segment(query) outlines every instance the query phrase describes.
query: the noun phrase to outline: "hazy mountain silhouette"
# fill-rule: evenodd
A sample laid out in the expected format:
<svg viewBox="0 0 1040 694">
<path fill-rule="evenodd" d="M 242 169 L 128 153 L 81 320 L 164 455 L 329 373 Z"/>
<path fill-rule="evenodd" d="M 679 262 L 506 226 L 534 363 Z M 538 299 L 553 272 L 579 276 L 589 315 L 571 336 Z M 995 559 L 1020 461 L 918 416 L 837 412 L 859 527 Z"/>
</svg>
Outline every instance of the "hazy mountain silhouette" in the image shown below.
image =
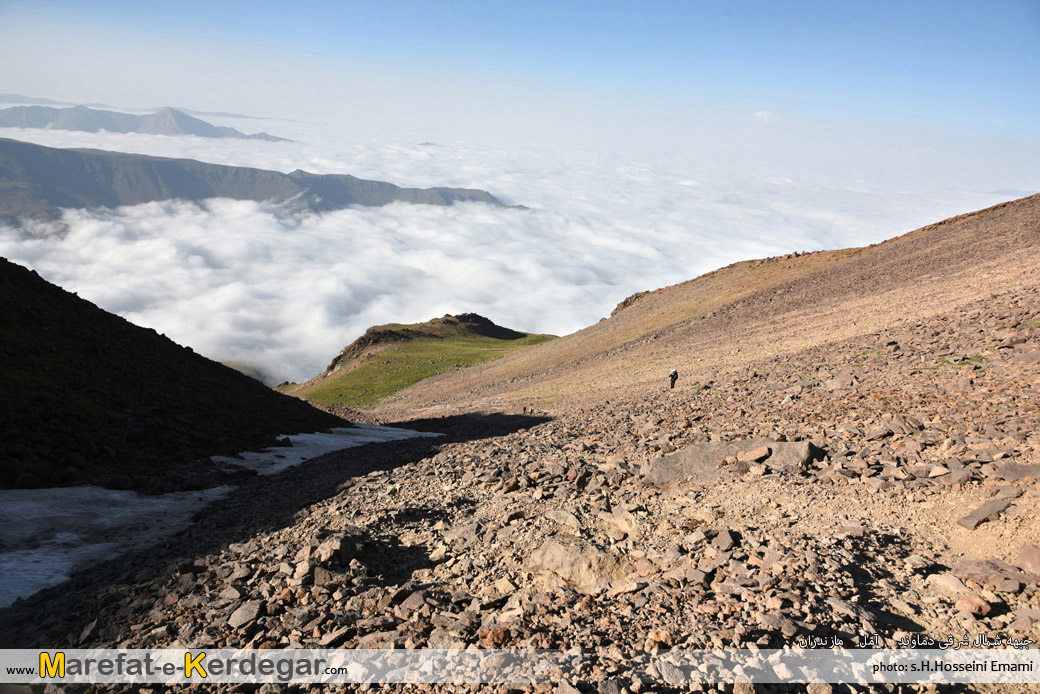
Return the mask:
<svg viewBox="0 0 1040 694">
<path fill-rule="evenodd" d="M 269 141 L 288 141 L 265 133 L 246 134 L 230 127 L 216 126 L 176 109 L 164 107 L 151 114 L 140 115 L 95 109 L 80 105 L 67 108 L 33 105 L 0 109 L 0 127 L 42 128 L 94 132 L 105 131 L 121 133 L 137 133 L 167 135 L 190 135 L 213 138 L 255 139 Z"/>
<path fill-rule="evenodd" d="M 0 93 L 0 103 L 32 104 L 47 105 L 72 105 L 67 102 L 63 102 L 50 99 L 33 97 L 12 93 Z"/>
<path fill-rule="evenodd" d="M 61 208 L 115 207 L 155 201 L 177 199 L 196 201 L 217 197 L 291 204 L 312 211 L 331 211 L 355 205 L 380 206 L 399 201 L 419 204 L 448 205 L 461 201 L 473 201 L 502 206 L 501 202 L 484 190 L 452 188 L 403 188 L 390 183 L 361 179 L 348 175 L 317 175 L 298 170 L 287 174 L 275 171 L 210 164 L 188 159 L 176 159 L 89 149 L 57 149 L 0 137 L 0 219 L 11 221 L 27 218 L 45 221 L 59 218 Z"/>
</svg>

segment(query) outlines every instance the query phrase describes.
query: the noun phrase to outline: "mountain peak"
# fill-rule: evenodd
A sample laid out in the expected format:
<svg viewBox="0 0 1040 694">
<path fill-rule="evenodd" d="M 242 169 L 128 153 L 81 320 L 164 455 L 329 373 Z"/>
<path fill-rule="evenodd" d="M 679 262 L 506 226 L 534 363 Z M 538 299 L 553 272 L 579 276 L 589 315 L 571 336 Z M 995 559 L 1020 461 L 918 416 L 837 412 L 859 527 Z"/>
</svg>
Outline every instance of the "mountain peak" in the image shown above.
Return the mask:
<svg viewBox="0 0 1040 694">
<path fill-rule="evenodd" d="M 364 355 L 367 351 L 388 344 L 412 341 L 424 338 L 444 339 L 454 337 L 465 337 L 469 336 L 490 338 L 498 340 L 518 340 L 525 337 L 524 333 L 500 326 L 487 318 L 475 313 L 464 313 L 456 315 L 448 314 L 425 322 L 413 324 L 387 324 L 370 327 L 364 334 L 345 348 L 329 365 L 325 374 L 338 370 L 346 362 Z"/>
<path fill-rule="evenodd" d="M 462 313 L 457 315 L 449 314 L 417 324 L 390 324 L 373 326 L 336 356 L 323 373 L 304 384 L 282 384 L 278 390 L 300 397 L 338 413 L 341 407 L 353 407 L 372 404 L 418 381 L 461 367 L 496 359 L 526 347 L 550 340 L 554 336 L 524 333 L 500 326 L 487 318 L 475 313 Z"/>
</svg>

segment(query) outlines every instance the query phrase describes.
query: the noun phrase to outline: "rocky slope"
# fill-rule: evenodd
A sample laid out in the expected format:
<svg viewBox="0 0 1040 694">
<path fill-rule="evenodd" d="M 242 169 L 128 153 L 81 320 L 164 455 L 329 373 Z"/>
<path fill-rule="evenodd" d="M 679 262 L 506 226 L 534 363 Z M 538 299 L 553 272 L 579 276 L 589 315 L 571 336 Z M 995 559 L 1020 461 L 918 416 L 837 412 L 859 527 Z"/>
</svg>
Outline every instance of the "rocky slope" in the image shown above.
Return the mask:
<svg viewBox="0 0 1040 694">
<path fill-rule="evenodd" d="M 1040 289 L 1036 271 L 1036 199 L 934 227 L 871 249 L 749 263 L 637 299 L 614 317 L 632 330 L 655 323 L 655 337 L 594 332 L 608 344 L 566 368 L 560 357 L 584 344 L 566 337 L 492 364 L 437 378 L 458 401 L 439 410 L 470 409 L 471 413 L 407 421 L 409 427 L 444 431 L 445 438 L 330 454 L 260 485 L 247 486 L 167 549 L 143 551 L 130 572 L 122 562 L 91 571 L 0 614 L 0 645 L 61 645 L 411 648 L 496 647 L 580 649 L 590 657 L 568 684 L 517 688 L 526 692 L 629 692 L 685 690 L 680 670 L 650 664 L 652 655 L 672 649 L 787 646 L 809 637 L 857 645 L 876 633 L 880 646 L 894 647 L 911 636 L 1040 639 Z M 668 389 L 659 363 L 643 372 L 611 372 L 612 351 L 627 343 L 627 359 L 678 353 L 692 344 L 708 349 L 711 342 L 697 330 L 714 335 L 728 352 L 697 371 L 691 358 L 675 390 Z M 477 374 L 503 374 L 537 362 L 544 370 L 468 392 L 453 384 Z M 602 380 L 553 399 L 544 383 L 567 383 L 564 368 Z M 805 691 L 804 685 L 710 688 L 737 692 Z M 432 407 L 406 390 L 394 406 Z M 1029 687 L 974 686 L 954 691 L 1030 691 Z M 733 295 L 715 300 L 705 287 L 729 287 Z M 816 684 L 813 694 L 861 689 Z M 929 687 L 885 687 L 884 691 L 937 691 Z M 838 314 L 842 330 L 823 329 Z M 945 266 L 950 274 L 918 282 Z M 960 253 L 975 254 L 974 272 Z M 970 232 L 988 234 L 976 245 Z"/>
<path fill-rule="evenodd" d="M 163 491 L 211 487 L 228 477 L 207 459 L 212 455 L 227 455 L 275 444 L 278 435 L 344 426 L 345 422 L 295 399 L 276 394 L 257 381 L 200 356 L 155 332 L 135 325 L 49 283 L 35 273 L 0 258 L 0 484 L 1 488 L 58 486 L 89 483 L 115 488 Z"/>
<path fill-rule="evenodd" d="M 96 150 L 52 148 L 0 137 L 0 219 L 13 223 L 28 219 L 47 221 L 57 219 L 62 208 L 114 207 L 163 200 L 179 199 L 197 201 L 218 197 L 285 204 L 317 212 L 343 209 L 352 205 L 381 206 L 396 202 L 445 206 L 457 202 L 472 201 L 501 206 L 500 202 L 486 191 L 443 187 L 424 189 L 404 188 L 385 182 L 366 180 L 347 175 L 319 175 L 297 170 L 286 174 L 274 171 L 211 164 L 195 161 Z"/>
<path fill-rule="evenodd" d="M 928 318 L 989 294 L 1040 283 L 1040 194 L 934 224 L 873 246 L 746 261 L 631 299 L 611 317 L 578 332 L 494 362 L 425 380 L 383 402 L 374 414 L 387 418 L 452 412 L 461 407 L 501 408 L 530 404 L 556 408 L 603 400 L 622 390 L 637 394 L 661 385 L 674 367 L 683 380 L 735 368 L 754 360 L 876 331 L 908 318 Z"/>
<path fill-rule="evenodd" d="M 264 133 L 246 134 L 230 127 L 216 126 L 176 109 L 165 107 L 158 109 L 153 113 L 142 115 L 95 109 L 80 105 L 69 108 L 54 108 L 34 105 L 12 107 L 0 110 L 0 127 L 42 128 L 91 132 L 141 133 L 172 136 L 185 135 L 212 138 L 255 139 L 275 142 L 287 140 Z"/>
<path fill-rule="evenodd" d="M 581 647 L 597 656 L 579 678 L 601 691 L 659 689 L 679 680 L 674 672 L 642 668 L 661 649 L 736 646 L 781 647 L 800 637 L 863 639 L 876 632 L 888 647 L 908 635 L 1040 638 L 1040 440 L 1036 433 L 1040 410 L 1040 292 L 1033 288 L 998 295 L 926 320 L 767 360 L 681 388 L 637 398 L 622 396 L 551 418 L 451 419 L 409 423 L 448 432 L 444 442 L 405 442 L 373 459 L 347 451 L 308 464 L 270 489 L 249 488 L 173 547 L 131 573 L 115 566 L 17 606 L 4 615 L 4 642 L 123 646 L 384 647 Z M 701 455 L 713 442 L 729 442 L 730 456 Z M 279 498 L 278 514 L 267 516 L 261 499 Z M 696 473 L 694 478 L 659 473 L 662 468 Z"/>
</svg>

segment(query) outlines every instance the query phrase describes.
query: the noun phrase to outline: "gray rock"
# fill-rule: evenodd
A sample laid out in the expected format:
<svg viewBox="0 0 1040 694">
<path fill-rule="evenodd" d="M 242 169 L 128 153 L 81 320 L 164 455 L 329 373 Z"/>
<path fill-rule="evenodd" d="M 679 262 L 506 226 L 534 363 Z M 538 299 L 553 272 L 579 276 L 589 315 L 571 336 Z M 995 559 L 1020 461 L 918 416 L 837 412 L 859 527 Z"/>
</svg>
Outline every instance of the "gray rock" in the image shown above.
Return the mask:
<svg viewBox="0 0 1040 694">
<path fill-rule="evenodd" d="M 356 549 L 356 542 L 354 538 L 344 534 L 337 534 L 324 540 L 319 546 L 317 552 L 317 557 L 319 561 L 326 562 L 333 562 L 341 566 L 346 566 L 355 555 Z"/>
<path fill-rule="evenodd" d="M 1011 462 L 1005 462 L 1000 467 L 995 469 L 989 476 L 995 479 L 1000 479 L 1009 482 L 1013 482 L 1020 481 L 1028 477 L 1040 479 L 1040 463 L 1036 464 L 1023 464 Z"/>
<path fill-rule="evenodd" d="M 1010 506 L 1011 501 L 1006 499 L 992 499 L 985 502 L 968 514 L 957 520 L 957 524 L 972 530 L 976 529 L 979 525 L 988 520 L 995 519 Z"/>
<path fill-rule="evenodd" d="M 100 627 L 98 623 L 98 619 L 95 619 L 88 624 L 82 631 L 79 638 L 79 643 L 84 643 L 95 639 L 100 633 Z"/>
<path fill-rule="evenodd" d="M 893 435 L 893 431 L 890 427 L 882 426 L 872 430 L 865 435 L 865 439 L 868 441 L 876 441 Z"/>
<path fill-rule="evenodd" d="M 957 597 L 970 592 L 960 579 L 953 575 L 948 573 L 929 575 L 927 579 L 928 584 L 937 592 L 948 597 Z"/>
<path fill-rule="evenodd" d="M 1010 360 L 1014 363 L 1025 364 L 1040 362 L 1040 350 L 1025 350 L 1021 351 L 1017 351 Z"/>
<path fill-rule="evenodd" d="M 826 390 L 832 392 L 842 390 L 846 390 L 853 387 L 857 382 L 854 374 L 850 371 L 844 371 L 837 374 L 832 378 L 825 381 L 823 384 Z"/>
<path fill-rule="evenodd" d="M 664 660 L 659 660 L 654 665 L 660 678 L 668 684 L 677 685 L 688 684 L 688 678 L 682 669 Z"/>
<path fill-rule="evenodd" d="M 321 646 L 329 648 L 338 646 L 357 630 L 353 625 L 346 625 L 338 628 L 330 632 L 323 634 L 320 641 Z"/>
<path fill-rule="evenodd" d="M 1040 609 L 1022 609 L 1012 612 L 1012 620 L 1008 627 L 1009 630 L 1014 631 L 1028 632 L 1040 623 Z"/>
<path fill-rule="evenodd" d="M 818 455 L 818 450 L 809 441 L 789 442 L 778 442 L 768 439 L 755 438 L 739 441 L 716 441 L 689 445 L 673 453 L 655 460 L 646 465 L 643 472 L 647 481 L 658 486 L 667 487 L 687 480 L 699 483 L 712 483 L 720 476 L 716 461 L 732 456 L 736 457 L 738 453 L 768 447 L 772 452 L 768 459 L 771 469 L 792 473 L 801 472 Z"/>
<path fill-rule="evenodd" d="M 231 614 L 228 620 L 228 624 L 234 628 L 238 628 L 256 620 L 262 613 L 265 604 L 259 600 L 252 600 L 245 602 Z"/>
<path fill-rule="evenodd" d="M 581 694 L 581 691 L 576 687 L 571 684 L 566 680 L 562 680 L 557 686 L 557 690 L 556 690 L 558 694 Z"/>
<path fill-rule="evenodd" d="M 867 609 L 857 604 L 848 602 L 834 597 L 827 598 L 827 603 L 837 612 L 860 620 L 869 622 L 874 619 L 874 615 Z"/>
</svg>

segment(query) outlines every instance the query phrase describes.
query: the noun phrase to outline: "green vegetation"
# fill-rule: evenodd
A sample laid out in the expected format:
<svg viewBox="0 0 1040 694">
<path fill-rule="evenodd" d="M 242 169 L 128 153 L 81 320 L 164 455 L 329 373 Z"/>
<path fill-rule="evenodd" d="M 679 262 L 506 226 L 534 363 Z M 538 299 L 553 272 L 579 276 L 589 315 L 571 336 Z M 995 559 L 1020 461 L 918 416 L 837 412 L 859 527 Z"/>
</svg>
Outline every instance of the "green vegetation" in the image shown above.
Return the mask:
<svg viewBox="0 0 1040 694">
<path fill-rule="evenodd" d="M 913 369 L 911 373 L 919 373 L 925 371 L 937 371 L 943 366 L 951 365 L 960 367 L 983 363 L 985 358 L 981 355 L 968 357 L 954 363 L 948 359 L 940 359 L 935 365 L 925 366 L 921 366 Z"/>
<path fill-rule="evenodd" d="M 885 350 L 881 349 L 874 349 L 865 351 L 855 357 L 858 360 L 862 360 L 869 356 L 873 356 L 877 357 L 885 354 Z"/>
<path fill-rule="evenodd" d="M 298 389 L 291 387 L 282 389 L 315 404 L 359 406 L 372 405 L 397 391 L 421 380 L 460 367 L 494 360 L 519 349 L 551 340 L 555 336 L 525 333 L 518 339 L 500 339 L 478 335 L 453 335 L 445 337 L 423 337 L 389 344 L 370 358 L 354 368 L 333 374 L 315 385 Z M 411 327 L 394 325 L 385 327 L 397 329 Z"/>
</svg>

